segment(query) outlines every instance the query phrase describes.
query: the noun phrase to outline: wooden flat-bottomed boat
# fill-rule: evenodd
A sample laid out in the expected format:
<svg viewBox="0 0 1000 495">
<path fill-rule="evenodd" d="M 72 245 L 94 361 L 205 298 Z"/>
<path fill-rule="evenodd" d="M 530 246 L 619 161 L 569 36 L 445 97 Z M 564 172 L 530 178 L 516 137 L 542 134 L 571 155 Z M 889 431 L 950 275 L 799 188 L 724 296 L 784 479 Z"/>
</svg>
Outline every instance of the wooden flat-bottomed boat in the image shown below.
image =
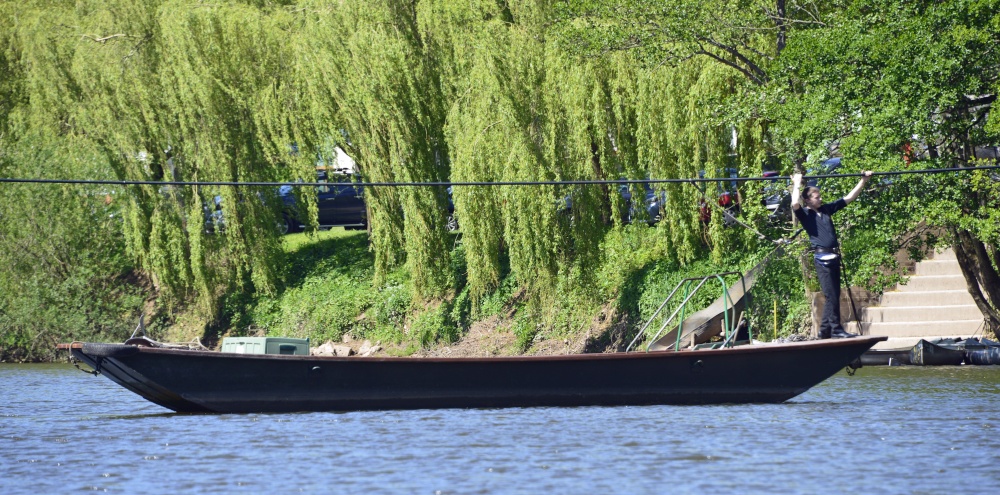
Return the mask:
<svg viewBox="0 0 1000 495">
<path fill-rule="evenodd" d="M 238 413 L 443 408 L 481 408 L 557 406 L 749 403 L 781 403 L 804 392 L 851 364 L 857 366 L 859 356 L 884 337 L 861 337 L 848 339 L 747 345 L 719 349 L 489 358 L 329 357 L 261 354 L 257 355 L 157 347 L 152 345 L 81 343 L 59 344 L 77 359 L 114 382 L 156 404 L 183 413 Z"/>
</svg>

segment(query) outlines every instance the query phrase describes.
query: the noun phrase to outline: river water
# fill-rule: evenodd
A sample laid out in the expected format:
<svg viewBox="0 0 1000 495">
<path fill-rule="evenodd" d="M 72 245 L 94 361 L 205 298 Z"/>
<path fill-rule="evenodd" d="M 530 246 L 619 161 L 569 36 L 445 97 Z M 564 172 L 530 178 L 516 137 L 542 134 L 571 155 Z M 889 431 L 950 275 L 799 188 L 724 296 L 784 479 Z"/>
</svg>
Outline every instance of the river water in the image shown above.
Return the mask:
<svg viewBox="0 0 1000 495">
<path fill-rule="evenodd" d="M 102 377 L 87 375 L 68 365 L 0 365 L 0 492 L 5 494 L 95 491 L 125 493 L 368 493 L 412 494 L 749 493 L 843 493 L 884 494 L 1000 493 L 1000 430 L 995 423 L 1000 410 L 1000 367 L 863 367 L 854 377 L 842 372 L 805 394 L 781 405 L 669 406 L 391 411 L 380 412 L 216 415 L 178 415 L 135 396 Z"/>
</svg>

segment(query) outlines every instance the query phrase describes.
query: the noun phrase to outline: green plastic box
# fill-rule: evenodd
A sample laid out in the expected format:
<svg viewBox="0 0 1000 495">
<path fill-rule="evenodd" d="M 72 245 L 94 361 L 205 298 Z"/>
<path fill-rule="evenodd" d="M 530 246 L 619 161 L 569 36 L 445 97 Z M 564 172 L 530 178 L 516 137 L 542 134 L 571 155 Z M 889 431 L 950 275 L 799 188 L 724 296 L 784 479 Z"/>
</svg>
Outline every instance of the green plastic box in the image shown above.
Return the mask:
<svg viewBox="0 0 1000 495">
<path fill-rule="evenodd" d="M 245 354 L 272 354 L 295 355 L 309 355 L 309 339 L 270 337 L 224 337 L 222 345 L 222 352 Z"/>
</svg>

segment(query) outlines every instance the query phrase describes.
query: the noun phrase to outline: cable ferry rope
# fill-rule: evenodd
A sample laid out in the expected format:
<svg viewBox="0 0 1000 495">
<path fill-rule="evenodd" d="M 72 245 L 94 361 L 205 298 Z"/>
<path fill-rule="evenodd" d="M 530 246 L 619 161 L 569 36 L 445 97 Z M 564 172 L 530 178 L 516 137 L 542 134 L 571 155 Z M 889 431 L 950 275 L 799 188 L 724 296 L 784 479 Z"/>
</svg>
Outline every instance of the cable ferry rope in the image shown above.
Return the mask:
<svg viewBox="0 0 1000 495">
<path fill-rule="evenodd" d="M 110 180 L 56 179 L 26 178 L 0 178 L 0 183 L 42 183 L 65 184 L 120 185 L 223 186 L 258 186 L 262 187 L 285 186 L 297 187 L 320 186 L 389 187 L 451 186 L 530 186 L 636 184 L 646 184 L 740 182 L 789 180 L 791 176 L 775 176 L 771 177 L 731 177 L 707 178 L 647 179 L 583 180 L 535 181 L 475 181 L 441 182 L 274 182 L 202 181 Z M 872 176 L 887 176 L 968 172 L 991 170 L 1000 170 L 1000 165 L 985 166 L 876 172 Z M 859 177 L 863 175 L 858 173 L 808 175 L 811 178 L 826 178 Z"/>
</svg>

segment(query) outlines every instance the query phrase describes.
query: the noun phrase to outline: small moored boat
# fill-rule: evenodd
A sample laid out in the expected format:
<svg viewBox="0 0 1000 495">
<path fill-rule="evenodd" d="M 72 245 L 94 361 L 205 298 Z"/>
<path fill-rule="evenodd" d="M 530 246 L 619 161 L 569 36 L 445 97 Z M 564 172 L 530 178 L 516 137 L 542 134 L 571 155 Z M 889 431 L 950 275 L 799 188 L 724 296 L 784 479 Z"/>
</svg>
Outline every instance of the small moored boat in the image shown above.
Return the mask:
<svg viewBox="0 0 1000 495">
<path fill-rule="evenodd" d="M 894 366 L 911 364 L 910 357 L 912 346 L 900 349 L 871 349 L 867 351 L 861 356 L 860 361 L 863 366 L 886 366 L 890 365 Z"/>
<path fill-rule="evenodd" d="M 934 342 L 921 339 L 917 343 L 910 351 L 910 363 L 914 365 L 925 366 L 958 365 L 963 363 L 965 356 L 965 351 L 952 343 L 946 343 L 939 340 Z"/>
<path fill-rule="evenodd" d="M 965 347 L 965 360 L 966 364 L 979 365 L 1000 365 L 1000 343 L 984 338 L 978 340 L 972 339 L 968 340 L 976 342 Z"/>
</svg>

